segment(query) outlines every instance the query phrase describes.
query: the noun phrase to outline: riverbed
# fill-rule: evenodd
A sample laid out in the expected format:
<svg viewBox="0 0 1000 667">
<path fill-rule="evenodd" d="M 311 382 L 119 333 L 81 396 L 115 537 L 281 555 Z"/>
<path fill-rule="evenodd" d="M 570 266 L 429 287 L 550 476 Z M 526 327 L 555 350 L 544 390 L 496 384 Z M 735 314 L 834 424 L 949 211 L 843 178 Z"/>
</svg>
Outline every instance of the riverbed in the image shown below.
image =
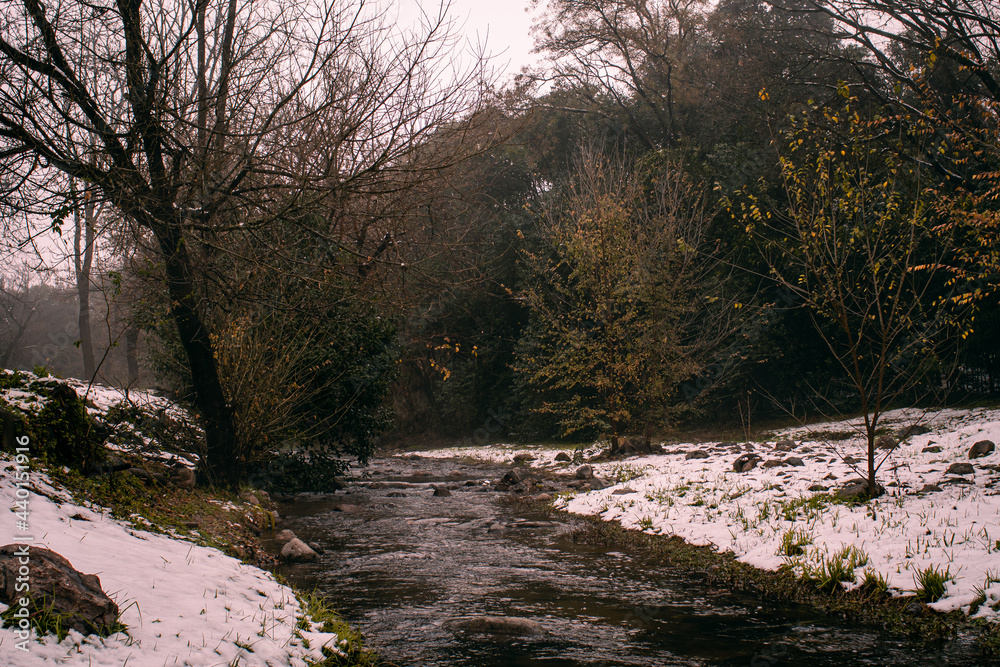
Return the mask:
<svg viewBox="0 0 1000 667">
<path fill-rule="evenodd" d="M 458 460 L 391 457 L 377 460 L 357 475 L 344 490 L 282 505 L 282 526 L 325 549 L 317 562 L 287 566 L 281 571 L 296 586 L 324 593 L 385 658 L 398 666 L 441 666 L 722 665 L 981 665 L 998 663 L 984 659 L 967 637 L 944 643 L 920 642 L 841 621 L 792 604 L 776 606 L 748 596 L 712 587 L 694 573 L 665 569 L 641 556 L 574 542 L 574 521 L 531 515 L 496 502 L 503 495 L 492 488 L 509 466 Z M 473 630 L 476 619 L 509 619 L 510 627 L 494 623 L 488 633 Z M 448 495 L 433 495 L 436 488 L 447 489 Z"/>
</svg>

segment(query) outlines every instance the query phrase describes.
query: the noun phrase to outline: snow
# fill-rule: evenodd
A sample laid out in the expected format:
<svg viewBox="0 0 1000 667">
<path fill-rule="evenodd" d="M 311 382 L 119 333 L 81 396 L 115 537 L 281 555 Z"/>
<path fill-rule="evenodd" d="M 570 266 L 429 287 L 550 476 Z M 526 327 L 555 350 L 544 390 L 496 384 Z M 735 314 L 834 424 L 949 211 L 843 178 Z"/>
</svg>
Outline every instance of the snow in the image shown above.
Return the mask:
<svg viewBox="0 0 1000 667">
<path fill-rule="evenodd" d="M 917 587 L 917 575 L 931 567 L 951 575 L 943 597 L 929 606 L 940 611 L 961 610 L 996 622 L 1000 616 L 1000 450 L 970 462 L 967 451 L 978 440 L 1000 441 L 1000 410 L 897 411 L 886 413 L 884 423 L 897 433 L 916 421 L 931 428 L 931 432 L 904 440 L 886 459 L 876 477 L 889 493 L 867 503 L 848 504 L 831 498 L 848 480 L 865 475 L 866 467 L 860 419 L 791 428 L 770 434 L 768 442 L 750 444 L 763 461 L 799 457 L 805 465 L 759 466 L 744 474 L 732 471 L 735 458 L 748 451 L 747 444 L 717 443 L 666 446 L 667 453 L 593 465 L 595 475 L 616 483 L 605 489 L 559 497 L 555 505 L 574 513 L 596 515 L 648 533 L 679 536 L 691 543 L 733 552 L 741 561 L 771 571 L 787 564 L 800 573 L 812 571 L 850 546 L 856 548 L 856 586 L 869 574 L 883 576 L 894 594 L 911 594 Z M 463 457 L 508 461 L 513 453 L 531 453 L 537 457 L 530 465 L 554 470 L 556 450 L 535 448 L 466 448 L 458 450 Z M 973 475 L 945 474 L 954 462 L 973 463 Z M 798 538 L 803 553 L 784 554 L 783 544 Z M 797 441 L 792 451 L 776 451 L 774 443 L 785 438 Z M 686 452 L 705 450 L 709 458 L 685 459 Z M 937 484 L 943 490 L 919 493 L 928 484 Z M 843 460 L 850 455 L 859 461 L 852 466 Z M 922 451 L 933 444 L 942 451 Z M 442 450 L 422 456 L 445 456 Z M 981 603 L 975 611 L 970 606 L 978 598 Z M 888 453 L 878 450 L 876 462 Z M 808 490 L 819 484 L 827 490 Z M 573 463 L 560 466 L 571 472 Z M 949 481 L 962 478 L 971 484 Z"/>
<path fill-rule="evenodd" d="M 114 519 L 98 507 L 85 507 L 73 502 L 40 471 L 30 470 L 29 530 L 17 530 L 13 457 L 3 454 L 0 459 L 0 506 L 11 509 L 3 523 L 4 542 L 27 543 L 52 550 L 66 557 L 78 571 L 98 575 L 105 592 L 117 603 L 127 631 L 103 639 L 72 632 L 60 643 L 54 635 L 32 636 L 23 652 L 17 647 L 18 639 L 13 629 L 0 629 L 0 664 L 27 667 L 55 665 L 84 665 L 91 667 L 134 665 L 138 667 L 173 666 L 301 667 L 323 659 L 321 646 L 338 651 L 338 635 L 318 631 L 315 624 L 305 631 L 295 629 L 303 611 L 292 589 L 277 582 L 269 572 L 243 563 L 219 551 L 162 535 L 142 531 Z M 89 393 L 98 411 L 122 400 L 121 392 L 97 386 Z M 151 394 L 132 392 L 129 398 L 143 400 L 148 405 L 178 412 L 180 408 Z M 24 391 L 9 390 L 0 394 L 10 404 L 25 403 Z"/>
</svg>

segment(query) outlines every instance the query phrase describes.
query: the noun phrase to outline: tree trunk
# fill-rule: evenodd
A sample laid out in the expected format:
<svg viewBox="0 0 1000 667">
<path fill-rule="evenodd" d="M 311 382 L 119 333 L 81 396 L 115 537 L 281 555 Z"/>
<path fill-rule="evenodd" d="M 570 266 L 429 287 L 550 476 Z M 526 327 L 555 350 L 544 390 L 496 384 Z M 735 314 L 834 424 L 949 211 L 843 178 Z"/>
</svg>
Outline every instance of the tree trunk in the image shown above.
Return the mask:
<svg viewBox="0 0 1000 667">
<path fill-rule="evenodd" d="M 130 386 L 137 384 L 139 377 L 138 352 L 138 344 L 139 330 L 135 327 L 130 325 L 125 332 L 126 344 L 126 354 L 127 364 L 128 382 Z"/>
<path fill-rule="evenodd" d="M 78 205 L 74 211 L 75 222 L 74 247 L 74 261 L 76 272 L 76 286 L 79 304 L 78 317 L 79 338 L 84 368 L 84 379 L 91 381 L 95 378 L 96 372 L 90 321 L 90 308 L 91 276 L 95 245 L 95 226 L 97 213 L 95 203 L 88 197 L 91 191 L 87 190 L 84 195 L 83 212 L 82 217 Z M 74 199 L 76 194 L 74 181 L 73 189 Z"/>
<path fill-rule="evenodd" d="M 209 482 L 232 487 L 239 482 L 245 469 L 245 461 L 239 452 L 233 410 L 226 401 L 208 328 L 198 311 L 198 295 L 193 281 L 189 257 L 179 223 L 160 219 L 152 226 L 165 261 L 166 280 L 171 303 L 170 314 L 176 325 L 182 346 L 188 358 L 192 381 L 196 395 L 196 404 L 202 414 L 206 434 L 207 450 L 199 468 Z"/>
</svg>

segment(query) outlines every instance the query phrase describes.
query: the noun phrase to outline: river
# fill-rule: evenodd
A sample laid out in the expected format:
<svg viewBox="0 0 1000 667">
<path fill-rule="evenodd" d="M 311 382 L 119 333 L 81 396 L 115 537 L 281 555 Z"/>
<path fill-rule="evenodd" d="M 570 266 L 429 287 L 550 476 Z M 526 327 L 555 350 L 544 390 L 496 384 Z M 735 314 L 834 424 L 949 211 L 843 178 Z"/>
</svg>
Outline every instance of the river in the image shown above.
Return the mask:
<svg viewBox="0 0 1000 667">
<path fill-rule="evenodd" d="M 328 595 L 342 613 L 386 659 L 399 666 L 494 667 L 604 665 L 682 666 L 863 665 L 998 665 L 981 657 L 969 638 L 937 643 L 917 642 L 825 616 L 802 606 L 769 604 L 752 597 L 714 588 L 692 573 L 661 568 L 644 557 L 573 542 L 573 522 L 528 515 L 498 504 L 492 485 L 508 467 L 438 459 L 405 459 L 397 457 L 376 460 L 342 492 L 282 505 L 282 525 L 326 550 L 317 563 L 284 566 L 282 572 L 295 585 Z M 543 630 L 529 635 L 483 633 L 460 629 L 461 622 L 486 616 L 529 619 Z M 446 497 L 433 496 L 434 486 L 457 487 Z"/>
</svg>

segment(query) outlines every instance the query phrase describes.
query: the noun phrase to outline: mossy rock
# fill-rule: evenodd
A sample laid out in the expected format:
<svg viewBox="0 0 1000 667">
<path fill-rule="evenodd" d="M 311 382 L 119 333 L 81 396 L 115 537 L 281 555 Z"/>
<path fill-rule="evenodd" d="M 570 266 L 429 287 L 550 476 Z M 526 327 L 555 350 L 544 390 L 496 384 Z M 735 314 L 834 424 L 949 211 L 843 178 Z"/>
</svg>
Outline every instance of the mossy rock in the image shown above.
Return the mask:
<svg viewBox="0 0 1000 667">
<path fill-rule="evenodd" d="M 62 383 L 53 383 L 47 388 L 48 399 L 41 411 L 28 417 L 33 455 L 44 459 L 53 466 L 69 466 L 73 470 L 87 471 L 103 461 L 105 457 L 103 432 L 87 413 L 85 405 L 72 387 Z"/>
</svg>

